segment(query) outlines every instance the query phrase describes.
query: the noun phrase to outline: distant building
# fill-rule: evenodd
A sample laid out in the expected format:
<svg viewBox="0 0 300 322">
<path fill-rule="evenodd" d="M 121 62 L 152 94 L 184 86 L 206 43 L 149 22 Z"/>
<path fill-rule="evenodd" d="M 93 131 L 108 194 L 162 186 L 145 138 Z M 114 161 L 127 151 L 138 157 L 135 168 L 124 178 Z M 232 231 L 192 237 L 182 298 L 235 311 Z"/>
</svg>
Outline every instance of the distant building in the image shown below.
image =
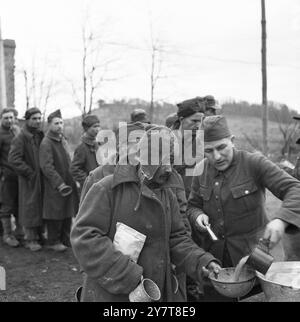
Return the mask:
<svg viewBox="0 0 300 322">
<path fill-rule="evenodd" d="M 6 107 L 14 107 L 15 101 L 15 79 L 14 75 L 15 67 L 15 51 L 16 45 L 14 40 L 10 40 L 6 39 L 3 42 L 4 63 L 5 69 L 5 77 L 6 99 Z M 1 98 L 0 103 L 0 111 L 5 106 L 1 106 L 3 101 Z M 0 66 L 2 66 L 1 62 Z"/>
</svg>

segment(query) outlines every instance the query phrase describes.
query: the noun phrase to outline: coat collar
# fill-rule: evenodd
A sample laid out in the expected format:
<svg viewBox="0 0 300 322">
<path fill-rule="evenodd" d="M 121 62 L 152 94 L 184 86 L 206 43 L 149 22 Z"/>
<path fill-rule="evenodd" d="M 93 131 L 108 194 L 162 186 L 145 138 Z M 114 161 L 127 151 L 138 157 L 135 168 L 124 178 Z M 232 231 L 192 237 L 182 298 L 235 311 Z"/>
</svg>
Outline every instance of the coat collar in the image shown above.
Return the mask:
<svg viewBox="0 0 300 322">
<path fill-rule="evenodd" d="M 61 142 L 63 139 L 64 138 L 63 135 L 57 134 L 49 130 L 46 135 L 49 138 L 58 142 Z"/>
<path fill-rule="evenodd" d="M 93 138 L 85 134 L 83 134 L 81 138 L 82 142 L 85 143 L 94 153 L 99 147 L 99 145 L 95 138 Z"/>
<path fill-rule="evenodd" d="M 33 133 L 30 131 L 28 126 L 26 125 L 28 124 L 25 124 L 22 129 L 22 131 L 25 137 L 27 137 L 29 139 L 33 138 Z M 42 136 L 43 138 L 44 134 L 42 130 L 41 130 L 37 130 L 38 135 Z"/>
<path fill-rule="evenodd" d="M 128 165 L 116 165 L 116 166 L 113 177 L 113 184 L 112 188 L 113 188 L 120 184 L 127 182 L 134 182 L 139 183 L 139 180 L 137 172 L 137 168 L 136 166 Z"/>
</svg>

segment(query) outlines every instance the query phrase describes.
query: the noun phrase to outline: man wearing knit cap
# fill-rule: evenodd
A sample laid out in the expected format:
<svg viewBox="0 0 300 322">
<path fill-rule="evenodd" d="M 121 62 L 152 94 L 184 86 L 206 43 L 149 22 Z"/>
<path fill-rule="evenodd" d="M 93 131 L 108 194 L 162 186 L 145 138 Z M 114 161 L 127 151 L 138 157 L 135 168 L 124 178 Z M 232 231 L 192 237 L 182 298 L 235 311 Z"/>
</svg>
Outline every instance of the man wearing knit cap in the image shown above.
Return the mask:
<svg viewBox="0 0 300 322">
<path fill-rule="evenodd" d="M 99 118 L 95 115 L 86 115 L 82 121 L 82 125 L 84 132 L 81 139 L 82 143 L 75 149 L 74 155 L 71 166 L 71 172 L 74 179 L 79 187 L 79 192 L 82 189 L 84 182 L 90 171 L 94 170 L 98 165 L 96 154 L 99 147 L 96 137 L 100 129 L 100 122 Z"/>
<path fill-rule="evenodd" d="M 70 244 L 69 237 L 72 220 L 72 217 L 76 214 L 78 206 L 78 194 L 76 190 L 76 185 L 71 174 L 70 169 L 71 161 L 69 153 L 69 147 L 63 133 L 64 124 L 60 110 L 57 110 L 48 116 L 48 122 L 49 128 L 47 133 L 40 146 L 40 165 L 45 178 L 45 189 L 43 209 L 43 217 L 45 221 L 47 230 L 47 248 L 57 251 L 65 251 Z"/>
<path fill-rule="evenodd" d="M 146 123 L 150 124 L 150 122 L 147 115 L 146 111 L 144 109 L 138 108 L 139 109 L 134 109 L 132 113 L 131 114 L 131 121 L 132 123 L 139 122 Z"/>
<path fill-rule="evenodd" d="M 192 190 L 188 202 L 187 214 L 193 227 L 203 238 L 202 248 L 211 253 L 222 262 L 222 266 L 227 267 L 236 266 L 241 258 L 250 253 L 252 248 L 256 245 L 261 237 L 267 240 L 271 249 L 277 244 L 285 232 L 296 230 L 300 225 L 300 206 L 299 202 L 300 188 L 300 182 L 282 170 L 260 153 L 251 153 L 236 149 L 234 145 L 234 137 L 229 130 L 225 117 L 221 116 L 211 116 L 204 119 L 204 147 L 205 159 L 195 167 L 196 176 L 193 177 Z M 281 206 L 273 216 L 273 220 L 268 222 L 265 209 L 265 189 L 269 190 L 277 197 L 283 201 Z M 221 298 L 208 287 L 204 292 L 211 292 L 209 299 L 215 301 Z M 219 239 L 213 242 L 207 231 L 208 224 Z"/>
<path fill-rule="evenodd" d="M 201 280 L 203 272 L 212 271 L 218 274 L 220 266 L 213 256 L 196 246 L 187 233 L 180 215 L 176 198 L 170 187 L 174 186 L 170 151 L 176 153 L 174 138 L 170 130 L 164 127 L 150 128 L 139 141 L 140 155 L 138 165 L 117 165 L 113 174 L 106 177 L 94 184 L 83 199 L 71 233 L 71 240 L 74 253 L 81 267 L 87 275 L 87 280 L 84 286 L 83 295 L 92 295 L 94 301 L 129 301 L 131 292 L 136 289 L 144 278 L 148 278 L 158 285 L 160 292 L 160 301 L 173 302 L 179 289 L 171 270 L 172 264 L 177 266 L 178 271 L 188 273 L 196 279 Z M 152 160 L 152 153 L 159 158 L 152 164 L 143 163 L 151 142 L 155 142 L 148 160 Z M 174 143 L 164 150 L 162 141 Z"/>
<path fill-rule="evenodd" d="M 3 239 L 4 243 L 12 247 L 18 247 L 19 242 L 14 235 L 11 222 L 11 215 L 15 216 L 15 221 L 20 231 L 19 225 L 18 210 L 18 177 L 11 166 L 8 161 L 8 156 L 12 141 L 20 131 L 19 127 L 15 125 L 15 119 L 16 111 L 12 108 L 5 108 L 1 111 L 0 118 L 1 116 L 0 137 L 0 195 L 1 199 L 0 214 L 1 223 L 4 230 Z"/>
<path fill-rule="evenodd" d="M 43 194 L 43 178 L 40 170 L 39 153 L 40 144 L 44 136 L 44 135 L 41 129 L 41 112 L 38 108 L 34 107 L 27 110 L 25 114 L 25 124 L 20 133 L 13 141 L 9 155 L 8 160 L 14 170 L 18 176 L 19 186 L 19 211 L 20 223 L 23 227 L 25 235 L 26 247 L 33 251 L 37 251 L 41 249 L 41 244 L 43 241 L 42 202 Z"/>
<path fill-rule="evenodd" d="M 202 122 L 204 117 L 205 107 L 204 101 L 202 97 L 196 97 L 196 98 L 183 101 L 177 105 L 178 109 L 177 114 L 177 119 L 174 123 L 172 127 L 173 130 L 179 130 L 179 134 L 181 134 L 182 142 L 182 164 L 173 166 L 182 177 L 184 182 L 186 193 L 186 197 L 188 198 L 190 192 L 192 180 L 192 176 L 187 174 L 187 170 L 191 172 L 195 166 L 195 162 L 188 162 L 188 156 L 183 153 L 189 150 L 193 153 L 189 158 L 196 157 L 196 134 L 198 130 L 200 130 Z"/>
</svg>

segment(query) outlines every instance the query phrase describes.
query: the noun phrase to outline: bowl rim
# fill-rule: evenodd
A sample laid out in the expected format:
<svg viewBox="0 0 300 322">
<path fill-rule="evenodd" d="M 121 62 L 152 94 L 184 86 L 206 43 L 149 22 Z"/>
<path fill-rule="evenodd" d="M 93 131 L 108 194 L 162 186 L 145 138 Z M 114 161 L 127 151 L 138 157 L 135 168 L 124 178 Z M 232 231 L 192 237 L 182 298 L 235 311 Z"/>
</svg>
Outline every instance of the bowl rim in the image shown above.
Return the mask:
<svg viewBox="0 0 300 322">
<path fill-rule="evenodd" d="M 295 288 L 291 286 L 281 284 L 277 282 L 269 280 L 268 279 L 264 277 L 264 275 L 257 271 L 256 270 L 256 275 L 257 277 L 265 282 L 279 286 L 283 288 L 287 288 L 295 291 L 300 291 L 300 288 Z"/>
<path fill-rule="evenodd" d="M 253 280 L 257 278 L 256 271 L 250 268 L 246 268 L 246 270 L 254 274 L 254 275 L 243 281 L 235 281 L 237 282 L 231 281 L 221 281 L 213 277 L 214 272 L 210 272 L 208 277 L 211 281 L 219 284 L 223 284 L 230 285 L 230 284 L 234 285 L 238 285 L 251 282 Z M 221 270 L 232 269 L 236 270 L 235 269 L 235 267 L 228 267 L 226 268 L 221 268 Z"/>
</svg>

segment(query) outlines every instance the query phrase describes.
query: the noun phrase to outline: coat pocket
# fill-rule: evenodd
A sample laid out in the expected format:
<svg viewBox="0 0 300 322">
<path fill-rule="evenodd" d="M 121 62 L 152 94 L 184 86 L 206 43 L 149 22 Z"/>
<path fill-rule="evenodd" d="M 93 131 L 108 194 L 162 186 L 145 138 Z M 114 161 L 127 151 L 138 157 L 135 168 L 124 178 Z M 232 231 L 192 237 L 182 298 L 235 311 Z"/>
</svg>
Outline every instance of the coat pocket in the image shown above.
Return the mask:
<svg viewBox="0 0 300 322">
<path fill-rule="evenodd" d="M 239 202 L 241 208 L 245 208 L 239 210 L 243 212 L 255 209 L 259 206 L 260 202 L 260 199 L 257 193 L 258 192 L 258 188 L 256 184 L 253 180 L 249 180 L 249 181 L 243 183 L 236 186 L 230 188 L 233 198 L 238 202 L 237 207 Z"/>
</svg>

